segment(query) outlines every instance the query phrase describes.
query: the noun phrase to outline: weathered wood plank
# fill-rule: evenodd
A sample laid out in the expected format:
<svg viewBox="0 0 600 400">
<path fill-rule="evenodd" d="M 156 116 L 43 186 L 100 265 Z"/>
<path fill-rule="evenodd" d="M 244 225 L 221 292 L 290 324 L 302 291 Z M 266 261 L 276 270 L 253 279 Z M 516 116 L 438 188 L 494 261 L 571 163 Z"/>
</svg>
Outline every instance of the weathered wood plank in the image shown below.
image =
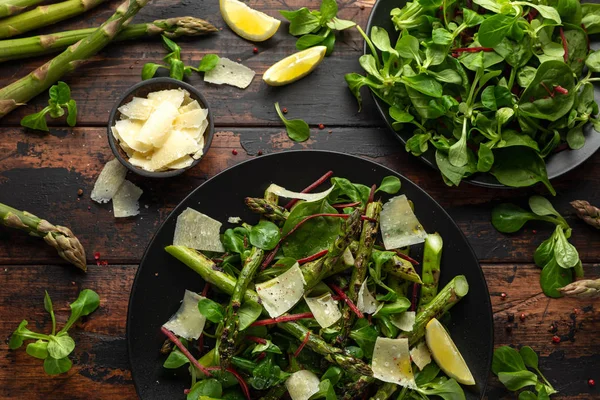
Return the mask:
<svg viewBox="0 0 600 400">
<path fill-rule="evenodd" d="M 384 128 L 337 128 L 321 130 L 314 129 L 311 140 L 303 144 L 294 143 L 287 138 L 282 128 L 236 128 L 218 133 L 206 158 L 198 167 L 178 177 L 167 180 L 145 180 L 130 174 L 130 179 L 143 188 L 141 215 L 135 218 L 114 220 L 111 204 L 99 205 L 88 199 L 95 180 L 104 163 L 112 157 L 106 138 L 106 129 L 96 128 L 57 129 L 50 135 L 25 134 L 16 128 L 0 129 L 3 140 L 0 144 L 0 201 L 52 219 L 56 223 L 68 225 L 78 234 L 87 250 L 90 263 L 96 250 L 111 263 L 135 263 L 139 261 L 148 242 L 169 211 L 202 182 L 228 167 L 256 156 L 261 150 L 264 154 L 289 149 L 322 149 L 346 152 L 370 158 L 404 174 L 433 196 L 459 224 L 482 262 L 530 262 L 535 249 L 552 231 L 548 224 L 533 224 L 524 232 L 511 235 L 498 234 L 489 223 L 491 206 L 502 201 L 515 201 L 525 206 L 529 190 L 494 190 L 463 184 L 458 188 L 448 188 L 436 172 L 405 152 L 397 142 L 388 136 Z M 596 154 L 580 168 L 553 182 L 560 194 L 552 201 L 573 227 L 573 241 L 585 262 L 597 262 L 600 258 L 600 235 L 575 217 L 567 202 L 581 198 L 600 204 L 600 154 Z M 0 228 L 0 264 L 21 264 L 44 263 L 57 258 L 52 249 L 40 246 L 38 239 Z M 79 199 L 76 191 L 81 188 L 85 194 Z M 238 155 L 231 154 L 232 149 L 238 149 Z"/>
<path fill-rule="evenodd" d="M 74 367 L 67 375 L 50 378 L 44 375 L 40 362 L 27 355 L 23 349 L 9 351 L 6 342 L 0 343 L 0 398 L 17 398 L 88 399 L 93 392 L 93 399 L 135 399 L 135 395 L 128 367 L 125 333 L 127 307 L 129 292 L 136 270 L 136 266 L 116 266 L 98 267 L 94 265 L 86 276 L 72 269 L 56 266 L 4 266 L 0 271 L 0 313 L 3 317 L 2 337 L 7 337 L 23 318 L 27 318 L 31 326 L 40 331 L 48 331 L 50 321 L 43 307 L 44 289 L 48 289 L 53 298 L 60 327 L 68 315 L 68 302 L 73 300 L 82 288 L 96 289 L 101 298 L 101 307 L 72 331 L 77 345 L 73 358 Z M 492 297 L 495 326 L 495 345 L 531 345 L 540 355 L 540 367 L 546 376 L 561 393 L 552 399 L 578 399 L 591 398 L 595 392 L 587 386 L 587 378 L 599 379 L 597 366 L 600 362 L 600 345 L 596 334 L 600 328 L 599 300 L 547 299 L 542 295 L 536 282 L 539 276 L 539 269 L 533 265 L 497 264 L 483 266 L 484 271 Z M 515 398 L 503 389 L 494 377 L 490 382 L 488 399 Z M 554 344 L 548 328 L 551 323 L 556 323 L 559 335 L 565 337 L 560 344 Z M 600 276 L 600 264 L 585 266 L 590 276 Z M 506 329 L 508 312 L 515 314 L 512 332 L 508 333 Z M 500 300 L 499 292 L 507 292 L 506 300 Z M 519 318 L 520 312 L 527 314 L 524 323 Z M 577 314 L 572 316 L 574 307 L 578 309 Z M 573 340 L 568 339 L 571 332 Z"/>
<path fill-rule="evenodd" d="M 363 40 L 355 29 L 340 33 L 335 52 L 322 63 L 310 76 L 295 84 L 279 88 L 270 88 L 262 80 L 262 74 L 272 64 L 295 51 L 295 38 L 287 33 L 287 22 L 282 24 L 276 35 L 266 42 L 255 44 L 236 36 L 226 25 L 220 16 L 218 1 L 187 1 L 164 0 L 153 2 L 141 12 L 135 21 L 148 21 L 176 16 L 191 15 L 206 18 L 223 30 L 213 36 L 179 41 L 183 49 L 182 58 L 187 64 L 196 66 L 205 53 L 214 53 L 242 62 L 258 73 L 249 88 L 242 90 L 233 87 L 205 84 L 199 74 L 193 74 L 188 81 L 200 89 L 205 95 L 213 109 L 217 126 L 237 126 L 276 125 L 279 123 L 272 104 L 277 101 L 288 107 L 291 116 L 304 119 L 311 124 L 343 125 L 347 126 L 384 125 L 366 92 L 363 112 L 357 113 L 358 107 L 344 80 L 345 73 L 361 71 L 357 58 L 362 54 Z M 141 80 L 141 69 L 146 62 L 160 62 L 166 53 L 158 39 L 111 45 L 87 64 L 65 78 L 72 90 L 72 96 L 79 104 L 78 126 L 103 126 L 107 123 L 109 112 L 122 93 Z M 0 64 L 0 88 L 40 66 L 47 58 Z M 116 7 L 117 1 L 99 6 L 85 21 L 78 19 L 53 26 L 51 31 L 98 25 L 111 14 L 111 7 Z M 281 19 L 278 10 L 303 7 L 318 8 L 318 3 L 304 0 L 288 2 L 249 2 L 255 7 Z M 47 104 L 47 95 L 41 95 L 26 106 L 22 107 L 0 121 L 1 126 L 16 126 L 24 115 L 41 110 Z M 359 2 L 340 2 L 340 17 L 354 20 L 364 26 L 371 8 L 361 9 Z M 66 127 L 64 119 L 52 123 Z M 253 47 L 258 47 L 259 53 L 253 54 Z"/>
</svg>

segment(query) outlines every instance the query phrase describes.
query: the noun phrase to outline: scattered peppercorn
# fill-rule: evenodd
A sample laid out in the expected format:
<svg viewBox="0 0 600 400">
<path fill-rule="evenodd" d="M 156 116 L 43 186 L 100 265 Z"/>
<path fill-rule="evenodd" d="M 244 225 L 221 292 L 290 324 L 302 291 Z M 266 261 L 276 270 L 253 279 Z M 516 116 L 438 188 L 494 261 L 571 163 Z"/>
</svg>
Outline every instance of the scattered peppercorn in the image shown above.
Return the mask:
<svg viewBox="0 0 600 400">
<path fill-rule="evenodd" d="M 263 155 L 263 151 L 262 150 L 258 150 L 257 155 L 259 156 Z"/>
<path fill-rule="evenodd" d="M 366 9 L 365 8 L 365 7 L 362 3 L 360 6 L 361 11 L 362 10 Z"/>
<path fill-rule="evenodd" d="M 325 128 L 324 124 L 320 123 L 318 126 L 318 128 L 322 130 L 323 129 Z"/>
<path fill-rule="evenodd" d="M 588 380 L 588 384 L 590 387 L 594 387 L 595 385 L 595 381 L 594 379 L 590 379 Z"/>
<path fill-rule="evenodd" d="M 286 114 L 287 114 L 288 111 L 287 108 L 284 107 L 282 110 L 283 113 Z"/>
<path fill-rule="evenodd" d="M 504 300 L 506 299 L 507 295 L 506 293 L 502 292 L 500 295 L 501 299 Z"/>
<path fill-rule="evenodd" d="M 534 234 L 537 234 L 537 230 L 532 230 L 533 235 Z"/>
<path fill-rule="evenodd" d="M 555 335 L 555 336 L 552 337 L 552 342 L 557 344 L 561 342 L 561 341 L 560 337 Z"/>
<path fill-rule="evenodd" d="M 513 329 L 513 326 L 511 324 L 507 324 L 505 330 L 506 328 L 506 332 L 508 333 L 511 333 Z"/>
<path fill-rule="evenodd" d="M 77 194 L 78 196 L 82 196 L 83 195 L 83 191 L 82 189 L 78 189 Z"/>
<path fill-rule="evenodd" d="M 507 316 L 508 322 L 514 322 L 514 314 L 512 313 L 508 313 Z"/>
<path fill-rule="evenodd" d="M 258 48 L 256 47 L 253 48 L 253 53 L 256 54 L 258 53 Z"/>
<path fill-rule="evenodd" d="M 520 319 L 521 321 L 525 321 L 526 317 L 525 313 L 521 313 L 520 315 Z"/>
<path fill-rule="evenodd" d="M 557 331 L 558 329 L 556 325 L 555 324 L 551 324 L 549 327 L 549 332 L 552 333 L 558 332 Z"/>
<path fill-rule="evenodd" d="M 100 258 L 100 254 L 99 252 L 95 252 L 94 254 L 94 258 L 95 260 L 99 260 Z"/>
<path fill-rule="evenodd" d="M 234 155 L 237 155 L 238 153 L 239 152 L 235 149 L 233 149 L 231 153 Z"/>
<path fill-rule="evenodd" d="M 328 130 L 328 133 L 331 134 L 332 132 L 332 130 Z"/>
</svg>

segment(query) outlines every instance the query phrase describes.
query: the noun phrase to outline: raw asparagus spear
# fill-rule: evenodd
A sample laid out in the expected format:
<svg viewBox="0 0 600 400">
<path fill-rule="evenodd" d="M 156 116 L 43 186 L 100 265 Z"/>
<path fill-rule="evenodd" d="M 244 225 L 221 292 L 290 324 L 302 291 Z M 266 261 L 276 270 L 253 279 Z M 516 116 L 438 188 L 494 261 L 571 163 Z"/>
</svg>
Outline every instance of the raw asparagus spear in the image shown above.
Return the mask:
<svg viewBox="0 0 600 400">
<path fill-rule="evenodd" d="M 573 282 L 562 288 L 558 289 L 564 296 L 574 297 L 581 298 L 589 298 L 600 297 L 600 278 L 595 280 L 581 280 Z"/>
<path fill-rule="evenodd" d="M 0 0 L 0 18 L 2 18 L 23 12 L 26 8 L 40 3 L 44 0 Z"/>
<path fill-rule="evenodd" d="M 89 28 L 77 30 L 61 32 L 45 35 L 14 39 L 0 41 L 0 62 L 43 55 L 58 52 L 63 50 L 94 32 L 98 28 Z M 164 35 L 170 38 L 175 38 L 183 36 L 198 36 L 218 31 L 213 25 L 202 19 L 191 17 L 177 17 L 145 23 L 131 25 L 125 28 L 115 37 L 114 41 L 134 40 L 140 38 Z"/>
<path fill-rule="evenodd" d="M 76 16 L 97 6 L 107 0 L 68 0 L 63 2 L 48 5 L 40 6 L 30 11 L 1 20 L 0 21 L 0 38 L 7 38 L 25 33 L 32 30 L 53 24 L 60 21 Z"/>
<path fill-rule="evenodd" d="M 432 300 L 422 311 L 417 314 L 414 326 L 412 331 L 406 335 L 409 339 L 409 343 L 411 346 L 415 344 L 424 336 L 427 323 L 433 318 L 438 318 L 446 312 L 468 293 L 469 285 L 464 275 L 458 275 L 451 280 Z"/>
<path fill-rule="evenodd" d="M 585 222 L 591 226 L 595 227 L 596 229 L 600 229 L 600 208 L 593 206 L 588 202 L 583 200 L 576 200 L 570 203 L 576 211 L 577 216 Z"/>
<path fill-rule="evenodd" d="M 440 268 L 443 244 L 442 236 L 437 233 L 427 235 L 425 240 L 422 267 L 422 279 L 423 283 L 421 287 L 421 293 L 418 307 L 418 311 L 422 311 L 427 304 L 434 298 L 437 293 L 440 272 Z"/>
<path fill-rule="evenodd" d="M 306 344 L 310 349 L 319 354 L 326 356 L 326 359 L 337 364 L 345 370 L 365 376 L 372 376 L 373 373 L 369 365 L 358 359 L 346 353 L 341 349 L 330 345 L 318 335 L 309 331 L 309 329 L 298 323 L 292 322 L 277 323 L 278 327 L 290 334 L 300 341 L 304 340 L 308 334 L 309 336 Z"/>
<path fill-rule="evenodd" d="M 33 236 L 37 236 L 43 238 L 45 242 L 56 249 L 61 257 L 84 271 L 87 269 L 85 252 L 81 244 L 69 228 L 54 225 L 47 221 L 27 212 L 20 211 L 6 205 L 0 203 L 0 223 L 8 227 L 24 230 Z"/>
<path fill-rule="evenodd" d="M 265 199 L 258 198 L 254 198 L 246 197 L 245 202 L 252 212 L 259 214 L 268 219 L 276 223 L 285 221 L 289 215 L 289 211 L 273 202 Z"/>
<path fill-rule="evenodd" d="M 0 119 L 19 106 L 24 104 L 34 97 L 47 89 L 64 75 L 72 70 L 106 46 L 137 13 L 140 9 L 146 5 L 149 0 L 126 0 L 117 9 L 113 15 L 91 34 L 84 39 L 71 46 L 54 58 L 25 77 L 5 87 L 0 90 Z"/>
<path fill-rule="evenodd" d="M 225 370 L 229 365 L 235 350 L 236 339 L 239 333 L 239 310 L 241 306 L 244 293 L 247 291 L 247 287 L 252 281 L 255 274 L 262 262 L 264 255 L 263 250 L 254 247 L 246 259 L 236 283 L 227 309 L 218 345 L 218 350 L 220 357 L 220 365 L 222 370 Z"/>
<path fill-rule="evenodd" d="M 382 207 L 382 203 L 378 201 L 367 204 L 365 215 L 371 219 L 363 221 L 362 229 L 358 248 L 355 259 L 355 264 L 352 273 L 349 286 L 348 296 L 351 301 L 356 304 L 359 290 L 366 277 L 369 263 L 371 259 L 371 254 L 377 237 L 379 224 L 379 217 Z M 348 335 L 354 319 L 354 314 L 346 303 L 342 311 L 342 315 L 340 332 L 335 342 L 339 345 L 343 345 Z"/>
</svg>

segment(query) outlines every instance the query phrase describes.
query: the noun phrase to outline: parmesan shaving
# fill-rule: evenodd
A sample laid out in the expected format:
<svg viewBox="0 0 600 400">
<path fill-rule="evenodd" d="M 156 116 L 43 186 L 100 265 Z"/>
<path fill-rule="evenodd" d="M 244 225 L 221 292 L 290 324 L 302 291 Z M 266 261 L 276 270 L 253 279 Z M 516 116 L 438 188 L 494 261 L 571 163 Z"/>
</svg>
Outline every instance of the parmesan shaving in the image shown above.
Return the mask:
<svg viewBox="0 0 600 400">
<path fill-rule="evenodd" d="M 139 214 L 139 205 L 138 200 L 143 192 L 144 191 L 129 181 L 125 180 L 112 199 L 113 203 L 113 209 L 114 217 L 119 218 L 135 216 Z"/>
<path fill-rule="evenodd" d="M 242 218 L 240 217 L 228 217 L 228 223 L 234 224 L 238 224 L 242 222 Z"/>
<path fill-rule="evenodd" d="M 256 290 L 262 302 L 262 304 L 272 318 L 278 317 L 292 308 L 303 296 L 305 282 L 298 263 L 295 263 L 289 270 L 275 278 L 256 285 Z"/>
<path fill-rule="evenodd" d="M 368 314 L 372 314 L 377 311 L 380 304 L 373 296 L 368 289 L 367 284 L 367 279 L 365 279 L 362 284 L 360 288 L 358 293 L 357 308 L 362 312 Z"/>
<path fill-rule="evenodd" d="M 326 328 L 332 325 L 339 320 L 342 316 L 337 305 L 337 301 L 333 300 L 331 293 L 327 293 L 319 297 L 306 297 L 304 298 L 309 308 L 313 314 L 316 320 L 322 328 Z"/>
<path fill-rule="evenodd" d="M 178 336 L 189 340 L 194 339 L 198 339 L 202 333 L 206 320 L 205 316 L 200 313 L 198 307 L 198 302 L 204 298 L 196 293 L 186 290 L 181 306 L 178 310 L 163 326 Z"/>
<path fill-rule="evenodd" d="M 413 389 L 417 388 L 414 378 L 409 351 L 408 338 L 391 339 L 382 337 L 378 337 L 375 344 L 371 366 L 373 373 L 373 377 L 382 381 L 397 384 L 401 386 Z"/>
<path fill-rule="evenodd" d="M 187 155 L 185 155 L 185 156 L 167 165 L 166 167 L 170 169 L 181 169 L 189 167 L 193 162 L 194 160 L 191 156 Z"/>
<path fill-rule="evenodd" d="M 194 249 L 203 251 L 226 252 L 220 240 L 220 233 L 221 223 L 191 208 L 187 208 L 178 216 L 174 235 L 173 244 L 184 246 Z"/>
<path fill-rule="evenodd" d="M 421 341 L 418 345 L 410 350 L 410 355 L 412 360 L 417 366 L 421 371 L 426 366 L 432 361 L 430 352 L 425 342 Z"/>
<path fill-rule="evenodd" d="M 194 128 L 200 128 L 207 117 L 208 111 L 207 109 L 197 109 L 178 115 L 174 122 L 175 128 L 179 129 Z"/>
<path fill-rule="evenodd" d="M 91 194 L 91 199 L 99 203 L 105 203 L 111 200 L 124 181 L 127 170 L 117 159 L 113 159 L 106 164 L 97 179 Z"/>
<path fill-rule="evenodd" d="M 145 153 L 153 149 L 152 145 L 146 144 L 141 142 L 136 139 L 138 135 L 144 124 L 143 121 L 131 120 L 118 120 L 112 130 L 117 131 L 118 135 L 121 145 L 125 144 L 128 147 L 138 152 Z"/>
<path fill-rule="evenodd" d="M 180 89 L 173 89 L 165 90 L 154 92 L 149 93 L 147 97 L 153 102 L 155 108 L 162 104 L 166 102 L 172 105 L 177 108 L 181 106 L 184 101 L 184 97 L 189 97 L 189 93 L 185 90 L 178 88 Z"/>
<path fill-rule="evenodd" d="M 198 143 L 188 135 L 185 134 L 179 131 L 173 131 L 167 140 L 161 148 L 155 151 L 152 157 L 150 166 L 152 170 L 158 170 L 179 159 L 188 154 L 195 154 L 199 149 Z"/>
<path fill-rule="evenodd" d="M 154 106 L 152 101 L 144 98 L 133 97 L 132 101 L 123 105 L 117 109 L 123 115 L 130 119 L 144 120 L 148 119 L 152 111 Z"/>
<path fill-rule="evenodd" d="M 181 114 L 183 114 L 193 110 L 200 109 L 201 109 L 201 107 L 196 99 L 184 105 L 179 108 L 180 115 Z"/>
<path fill-rule="evenodd" d="M 342 259 L 345 265 L 348 266 L 353 266 L 355 263 L 355 259 L 349 247 L 347 247 L 344 251 L 342 255 Z"/>
<path fill-rule="evenodd" d="M 143 143 L 157 147 L 161 147 L 169 137 L 169 133 L 171 132 L 173 123 L 175 119 L 179 114 L 178 109 L 172 103 L 164 102 L 155 109 L 155 110 L 146 121 L 136 137 L 136 139 Z"/>
<path fill-rule="evenodd" d="M 281 197 L 304 200 L 310 202 L 318 201 L 328 196 L 332 191 L 334 187 L 333 186 L 327 190 L 323 192 L 315 193 L 306 193 L 294 192 L 286 189 L 280 186 L 275 184 L 271 184 L 266 191 L 277 195 Z"/>
<path fill-rule="evenodd" d="M 285 385 L 292 400 L 308 400 L 313 395 L 319 391 L 319 386 L 320 380 L 315 374 L 307 370 L 302 370 L 295 372 L 286 380 Z"/>
<path fill-rule="evenodd" d="M 416 317 L 416 313 L 413 311 L 405 311 L 404 313 L 392 315 L 390 318 L 390 322 L 395 326 L 401 330 L 407 332 L 412 332 Z"/>
<path fill-rule="evenodd" d="M 386 250 L 395 249 L 404 247 L 424 242 L 427 234 L 415 215 L 405 195 L 401 195 L 393 198 L 384 205 L 380 215 L 380 224 L 383 241 Z"/>
<path fill-rule="evenodd" d="M 235 86 L 244 89 L 249 86 L 255 76 L 255 72 L 249 68 L 241 64 L 234 62 L 227 58 L 220 58 L 218 64 L 212 70 L 205 72 L 204 77 L 205 82 L 216 84 L 225 84 Z"/>
</svg>

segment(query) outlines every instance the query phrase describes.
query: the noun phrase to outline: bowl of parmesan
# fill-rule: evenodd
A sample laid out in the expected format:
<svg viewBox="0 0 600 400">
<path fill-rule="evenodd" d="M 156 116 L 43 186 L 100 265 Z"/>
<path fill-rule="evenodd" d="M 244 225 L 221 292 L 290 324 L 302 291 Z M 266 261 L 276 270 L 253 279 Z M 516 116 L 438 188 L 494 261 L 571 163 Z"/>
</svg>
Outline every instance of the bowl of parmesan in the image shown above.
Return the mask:
<svg viewBox="0 0 600 400">
<path fill-rule="evenodd" d="M 116 104 L 109 117 L 108 132 L 109 144 L 116 158 L 131 171 L 144 177 L 159 178 L 171 177 L 180 174 L 199 163 L 210 147 L 214 133 L 214 123 L 210 108 L 204 96 L 194 87 L 184 82 L 169 78 L 155 78 L 138 83 L 129 89 Z"/>
</svg>

